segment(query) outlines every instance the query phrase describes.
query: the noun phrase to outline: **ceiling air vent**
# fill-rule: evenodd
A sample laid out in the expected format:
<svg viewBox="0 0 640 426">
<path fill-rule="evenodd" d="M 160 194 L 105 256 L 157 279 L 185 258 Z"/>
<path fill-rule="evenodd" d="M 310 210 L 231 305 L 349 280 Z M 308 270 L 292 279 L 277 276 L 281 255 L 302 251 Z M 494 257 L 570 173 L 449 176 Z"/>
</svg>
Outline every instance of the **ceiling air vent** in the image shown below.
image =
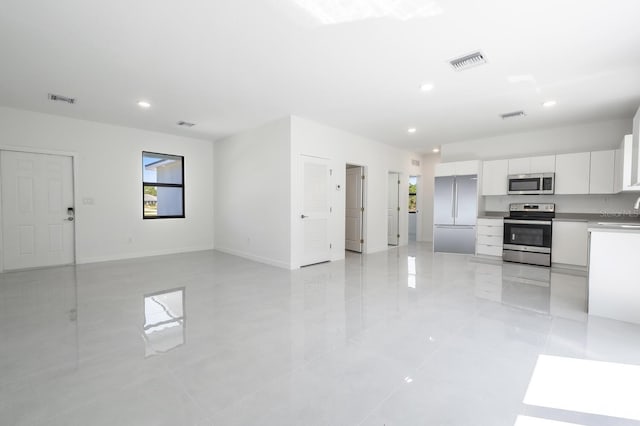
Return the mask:
<svg viewBox="0 0 640 426">
<path fill-rule="evenodd" d="M 461 57 L 453 59 L 449 61 L 454 70 L 459 71 L 465 70 L 476 66 L 484 64 L 487 62 L 484 55 L 479 51 L 473 53 L 465 55 Z"/>
<path fill-rule="evenodd" d="M 69 104 L 75 104 L 77 99 L 73 98 L 55 94 L 49 93 L 48 95 L 48 99 L 52 101 L 56 101 L 65 102 Z"/>
<path fill-rule="evenodd" d="M 502 114 L 499 116 L 503 119 L 507 119 L 511 118 L 522 117 L 526 116 L 526 115 L 524 111 L 516 111 L 514 112 L 513 112 Z"/>
<path fill-rule="evenodd" d="M 412 166 L 420 166 L 420 161 L 415 159 L 412 159 L 411 162 Z"/>
<path fill-rule="evenodd" d="M 184 121 L 179 121 L 178 120 L 177 125 L 185 127 L 190 127 L 188 128 L 195 126 L 195 123 L 192 123 Z"/>
</svg>

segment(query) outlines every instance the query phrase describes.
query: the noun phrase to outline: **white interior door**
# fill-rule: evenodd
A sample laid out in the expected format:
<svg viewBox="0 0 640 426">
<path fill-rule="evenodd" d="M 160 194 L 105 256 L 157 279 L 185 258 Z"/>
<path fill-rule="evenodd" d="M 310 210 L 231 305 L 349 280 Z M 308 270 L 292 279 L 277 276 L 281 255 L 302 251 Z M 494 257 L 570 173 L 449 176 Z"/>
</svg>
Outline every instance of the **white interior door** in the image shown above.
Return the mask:
<svg viewBox="0 0 640 426">
<path fill-rule="evenodd" d="M 74 263 L 74 251 L 73 174 L 71 157 L 8 151 L 1 151 L 1 169 L 3 254 L 4 268 L 6 270 L 70 264 Z"/>
<path fill-rule="evenodd" d="M 363 239 L 363 186 L 364 168 L 359 166 L 346 168 L 346 206 L 345 229 L 345 249 L 362 253 Z"/>
<path fill-rule="evenodd" d="M 399 218 L 400 206 L 399 202 L 400 190 L 400 177 L 399 173 L 389 173 L 388 178 L 388 245 L 399 245 Z"/>
<path fill-rule="evenodd" d="M 301 156 L 302 192 L 302 211 L 300 217 L 302 222 L 303 250 L 301 261 L 301 266 L 330 261 L 330 245 L 328 236 L 330 207 L 329 202 L 329 178 L 330 174 L 327 160 L 305 156 Z"/>
</svg>

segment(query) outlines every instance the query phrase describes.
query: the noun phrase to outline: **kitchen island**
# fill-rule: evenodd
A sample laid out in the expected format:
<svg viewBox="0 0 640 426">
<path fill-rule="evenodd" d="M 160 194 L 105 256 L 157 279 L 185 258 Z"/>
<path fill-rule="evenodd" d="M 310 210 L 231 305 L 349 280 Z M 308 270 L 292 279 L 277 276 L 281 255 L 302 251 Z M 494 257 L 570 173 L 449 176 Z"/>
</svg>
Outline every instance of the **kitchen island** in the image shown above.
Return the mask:
<svg viewBox="0 0 640 426">
<path fill-rule="evenodd" d="M 640 324 L 640 224 L 618 223 L 590 223 L 588 230 L 590 234 L 589 257 L 588 313 L 592 315 Z"/>
</svg>

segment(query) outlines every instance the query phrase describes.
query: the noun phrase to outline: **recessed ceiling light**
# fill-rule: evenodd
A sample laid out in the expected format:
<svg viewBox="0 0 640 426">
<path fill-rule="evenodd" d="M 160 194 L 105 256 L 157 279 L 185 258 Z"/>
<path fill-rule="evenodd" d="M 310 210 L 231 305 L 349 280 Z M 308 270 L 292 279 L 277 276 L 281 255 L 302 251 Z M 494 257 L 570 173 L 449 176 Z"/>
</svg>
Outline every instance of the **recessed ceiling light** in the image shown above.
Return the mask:
<svg viewBox="0 0 640 426">
<path fill-rule="evenodd" d="M 418 132 L 417 131 L 417 129 L 413 127 L 409 128 L 408 128 L 407 132 L 411 134 Z"/>
<path fill-rule="evenodd" d="M 436 147 L 437 148 L 433 148 L 432 151 L 433 153 L 437 153 L 440 152 L 440 149 Z"/>
<path fill-rule="evenodd" d="M 140 107 L 143 108 L 150 108 L 151 106 L 151 104 L 149 102 L 145 101 L 140 101 L 136 104 Z"/>
<path fill-rule="evenodd" d="M 420 88 L 421 91 L 426 92 L 433 90 L 435 86 L 431 83 L 425 83 L 421 85 Z"/>
<path fill-rule="evenodd" d="M 554 100 L 551 100 L 544 102 L 542 105 L 547 108 L 553 107 L 558 103 Z"/>
</svg>

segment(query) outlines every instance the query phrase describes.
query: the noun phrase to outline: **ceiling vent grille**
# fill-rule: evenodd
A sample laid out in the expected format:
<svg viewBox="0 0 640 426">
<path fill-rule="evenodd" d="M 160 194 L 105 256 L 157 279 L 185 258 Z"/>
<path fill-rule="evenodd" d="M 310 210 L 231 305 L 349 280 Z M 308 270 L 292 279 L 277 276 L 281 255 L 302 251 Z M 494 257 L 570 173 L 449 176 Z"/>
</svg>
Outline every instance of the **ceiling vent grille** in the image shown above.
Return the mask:
<svg viewBox="0 0 640 426">
<path fill-rule="evenodd" d="M 185 127 L 190 127 L 188 128 L 195 126 L 195 123 L 192 123 L 184 121 L 179 121 L 178 120 L 177 125 Z"/>
<path fill-rule="evenodd" d="M 513 112 L 502 114 L 500 116 L 503 120 L 506 119 L 521 117 L 527 116 L 526 115 L 524 111 L 516 111 L 514 112 Z"/>
<path fill-rule="evenodd" d="M 69 104 L 75 104 L 77 99 L 73 98 L 55 94 L 49 93 L 48 95 L 48 99 L 52 101 L 56 101 L 65 102 Z"/>
<path fill-rule="evenodd" d="M 469 54 L 453 59 L 449 62 L 455 71 L 460 71 L 484 64 L 487 62 L 485 56 L 479 51 Z"/>
<path fill-rule="evenodd" d="M 416 159 L 412 159 L 411 162 L 412 166 L 420 166 L 420 161 Z"/>
</svg>

